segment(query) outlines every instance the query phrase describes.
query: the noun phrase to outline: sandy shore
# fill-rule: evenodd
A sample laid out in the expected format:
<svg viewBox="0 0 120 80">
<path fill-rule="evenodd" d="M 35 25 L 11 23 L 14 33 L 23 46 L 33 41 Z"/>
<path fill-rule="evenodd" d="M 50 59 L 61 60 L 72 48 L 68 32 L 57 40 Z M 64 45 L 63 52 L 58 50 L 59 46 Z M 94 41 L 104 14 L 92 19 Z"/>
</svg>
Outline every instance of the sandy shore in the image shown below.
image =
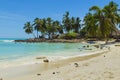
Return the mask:
<svg viewBox="0 0 120 80">
<path fill-rule="evenodd" d="M 61 60 L 47 63 L 40 63 L 25 65 L 14 67 L 9 67 L 4 69 L 0 69 L 0 80 L 120 80 L 120 45 L 114 46 L 115 45 L 114 43 L 111 47 L 110 51 L 106 51 L 99 54 L 94 54 L 86 56 L 82 56 L 82 57 L 79 56 L 73 57 L 66 59 Z"/>
</svg>

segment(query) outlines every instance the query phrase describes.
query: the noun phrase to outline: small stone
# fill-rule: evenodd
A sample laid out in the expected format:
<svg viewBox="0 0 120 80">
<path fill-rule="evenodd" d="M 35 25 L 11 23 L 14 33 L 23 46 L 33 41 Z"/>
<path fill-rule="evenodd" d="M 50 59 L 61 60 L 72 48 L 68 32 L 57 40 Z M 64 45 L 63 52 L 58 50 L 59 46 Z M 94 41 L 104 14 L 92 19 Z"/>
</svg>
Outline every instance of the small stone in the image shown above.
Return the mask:
<svg viewBox="0 0 120 80">
<path fill-rule="evenodd" d="M 39 76 L 42 74 L 37 74 Z"/>
<path fill-rule="evenodd" d="M 75 67 L 78 67 L 79 66 L 78 63 L 74 63 Z"/>
<path fill-rule="evenodd" d="M 55 72 L 52 73 L 55 74 Z"/>
<path fill-rule="evenodd" d="M 43 60 L 43 62 L 47 62 L 48 64 L 49 60 L 48 59 L 44 59 L 46 60 Z"/>
</svg>

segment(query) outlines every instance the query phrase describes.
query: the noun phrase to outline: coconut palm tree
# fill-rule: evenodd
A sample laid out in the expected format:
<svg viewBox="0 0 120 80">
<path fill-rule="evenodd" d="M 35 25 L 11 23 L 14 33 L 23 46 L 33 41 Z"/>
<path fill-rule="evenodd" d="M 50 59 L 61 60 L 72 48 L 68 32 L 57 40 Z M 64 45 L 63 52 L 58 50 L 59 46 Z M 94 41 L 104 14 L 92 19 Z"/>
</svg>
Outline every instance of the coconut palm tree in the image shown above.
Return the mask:
<svg viewBox="0 0 120 80">
<path fill-rule="evenodd" d="M 75 25 L 74 32 L 79 33 L 79 29 L 81 28 L 80 21 L 81 21 L 79 17 L 77 17 L 75 23 Z"/>
<path fill-rule="evenodd" d="M 46 25 L 47 29 L 48 38 L 51 39 L 51 35 L 53 31 L 52 30 L 52 20 L 49 16 L 46 21 L 47 21 Z"/>
<path fill-rule="evenodd" d="M 84 18 L 84 26 L 85 28 L 84 29 L 86 33 L 87 38 L 88 37 L 93 37 L 91 38 L 96 37 L 97 33 L 97 28 L 98 30 L 97 26 L 96 22 L 97 24 L 97 21 L 93 15 L 94 14 L 88 13 Z"/>
<path fill-rule="evenodd" d="M 30 22 L 27 22 L 25 23 L 23 28 L 24 28 L 26 33 L 29 34 L 33 34 L 34 38 L 35 36 L 33 32 L 33 28 Z"/>
<path fill-rule="evenodd" d="M 76 17 L 72 17 L 71 20 L 71 31 L 72 29 L 75 33 L 79 33 L 80 25 L 80 21 L 79 17 L 75 18 Z"/>
<path fill-rule="evenodd" d="M 117 12 L 118 10 L 118 5 L 112 1 L 110 3 L 103 8 L 103 12 L 106 17 L 107 18 L 111 19 L 111 33 L 114 32 L 116 32 L 116 36 L 117 34 L 117 30 L 116 25 L 120 24 L 119 23 L 120 18 L 119 20 L 120 16 L 120 14 L 119 16 Z"/>
<path fill-rule="evenodd" d="M 37 39 L 39 37 L 39 33 L 38 35 L 40 24 L 40 19 L 39 18 L 35 18 L 34 21 L 34 25 L 33 23 L 34 28 L 37 32 Z"/>
<path fill-rule="evenodd" d="M 42 32 L 42 37 L 45 37 L 45 33 L 47 32 L 46 29 L 47 31 L 46 21 L 45 17 L 43 20 L 42 18 L 42 28 L 43 28 L 41 32 Z"/>
<path fill-rule="evenodd" d="M 66 12 L 65 16 L 64 14 L 63 17 L 63 21 L 62 22 L 64 27 L 67 32 L 69 32 L 71 29 L 71 22 L 69 16 L 69 12 Z"/>
<path fill-rule="evenodd" d="M 54 20 L 57 31 L 59 34 L 63 34 L 63 27 L 60 23 L 60 22 L 56 20 L 55 22 Z"/>
<path fill-rule="evenodd" d="M 44 20 L 37 18 L 35 20 L 34 18 L 34 22 L 33 26 L 34 24 L 34 28 L 37 32 L 37 38 L 39 38 L 39 36 L 38 32 L 40 32 L 42 36 L 43 36 L 43 35 L 45 31 L 45 27 L 43 27 L 44 23 L 43 25 L 44 21 Z"/>
<path fill-rule="evenodd" d="M 98 30 L 98 34 L 101 38 L 105 38 L 106 39 L 106 43 L 107 43 L 109 36 L 111 32 L 111 26 L 112 28 L 111 19 L 106 17 L 103 12 L 103 9 L 101 9 L 97 6 L 94 6 L 90 8 L 90 11 L 94 11 L 94 14 L 93 14 L 96 20 L 97 20 Z"/>
<path fill-rule="evenodd" d="M 72 29 L 75 33 L 75 29 L 76 25 L 74 24 L 76 24 L 75 19 L 75 17 L 72 17 L 71 20 L 71 31 Z"/>
<path fill-rule="evenodd" d="M 94 14 L 93 14 L 96 20 L 97 20 L 98 26 L 100 33 L 99 35 L 104 38 L 105 36 L 105 31 L 104 27 L 105 29 L 104 24 L 104 16 L 102 10 L 103 9 L 101 9 L 97 6 L 92 6 L 89 10 L 94 12 Z"/>
<path fill-rule="evenodd" d="M 101 10 L 98 6 L 94 6 L 90 8 L 90 11 L 94 11 L 94 13 L 93 13 L 97 21 L 98 27 L 99 30 L 98 30 L 100 34 L 99 35 L 104 38 L 105 38 L 107 43 L 109 36 L 111 32 L 112 31 L 116 31 L 116 25 L 118 22 L 118 17 L 119 19 L 117 12 L 117 4 L 113 3 L 115 2 L 111 2 L 107 5 L 102 9 Z"/>
</svg>

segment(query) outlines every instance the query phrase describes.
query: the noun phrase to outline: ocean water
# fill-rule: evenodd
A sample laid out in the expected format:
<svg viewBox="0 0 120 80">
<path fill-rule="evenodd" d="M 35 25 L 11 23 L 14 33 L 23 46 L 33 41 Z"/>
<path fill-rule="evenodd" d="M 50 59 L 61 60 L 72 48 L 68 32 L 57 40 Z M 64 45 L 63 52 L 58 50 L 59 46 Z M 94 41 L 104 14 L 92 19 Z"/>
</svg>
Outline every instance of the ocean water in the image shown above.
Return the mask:
<svg viewBox="0 0 120 80">
<path fill-rule="evenodd" d="M 2 62 L 6 63 L 4 62 L 12 61 L 25 58 L 27 57 L 38 56 L 65 56 L 63 57 L 68 56 L 72 56 L 77 55 L 84 54 L 91 51 L 88 50 L 84 50 L 81 48 L 85 45 L 89 45 L 88 44 L 76 43 L 44 43 L 46 42 L 38 43 L 25 43 L 15 42 L 13 41 L 19 38 L 0 38 L 0 63 Z M 93 48 L 92 46 L 91 48 Z"/>
</svg>

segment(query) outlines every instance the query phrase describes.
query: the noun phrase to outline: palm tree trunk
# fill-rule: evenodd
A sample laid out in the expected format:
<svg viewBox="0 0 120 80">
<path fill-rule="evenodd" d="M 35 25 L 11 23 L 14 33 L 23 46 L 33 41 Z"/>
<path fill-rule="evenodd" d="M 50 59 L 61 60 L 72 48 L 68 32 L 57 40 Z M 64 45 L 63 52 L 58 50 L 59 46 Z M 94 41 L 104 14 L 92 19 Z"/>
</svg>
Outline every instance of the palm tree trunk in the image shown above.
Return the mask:
<svg viewBox="0 0 120 80">
<path fill-rule="evenodd" d="M 50 33 L 48 33 L 48 37 L 50 40 Z"/>
<path fill-rule="evenodd" d="M 38 37 L 38 29 L 37 31 L 37 39 Z"/>
<path fill-rule="evenodd" d="M 118 34 L 116 30 L 116 41 L 119 41 Z"/>
<path fill-rule="evenodd" d="M 35 39 L 36 37 L 34 33 L 32 33 L 34 37 Z"/>
</svg>

